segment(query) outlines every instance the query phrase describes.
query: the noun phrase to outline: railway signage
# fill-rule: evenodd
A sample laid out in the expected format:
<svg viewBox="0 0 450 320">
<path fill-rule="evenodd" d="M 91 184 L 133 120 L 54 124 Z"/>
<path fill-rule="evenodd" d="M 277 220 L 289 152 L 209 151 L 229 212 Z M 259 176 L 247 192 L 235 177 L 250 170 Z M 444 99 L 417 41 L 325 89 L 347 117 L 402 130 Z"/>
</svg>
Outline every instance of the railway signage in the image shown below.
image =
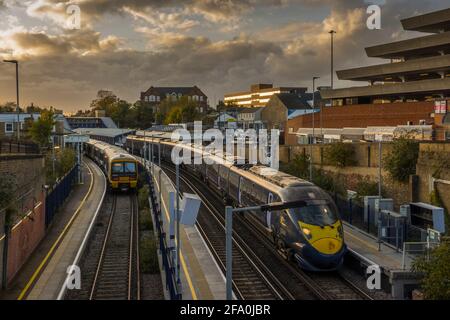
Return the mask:
<svg viewBox="0 0 450 320">
<path fill-rule="evenodd" d="M 183 198 L 180 209 L 181 209 L 181 214 L 180 223 L 187 226 L 194 226 L 196 222 L 199 209 L 200 208 L 201 200 L 196 194 L 192 194 L 184 193 Z"/>
</svg>

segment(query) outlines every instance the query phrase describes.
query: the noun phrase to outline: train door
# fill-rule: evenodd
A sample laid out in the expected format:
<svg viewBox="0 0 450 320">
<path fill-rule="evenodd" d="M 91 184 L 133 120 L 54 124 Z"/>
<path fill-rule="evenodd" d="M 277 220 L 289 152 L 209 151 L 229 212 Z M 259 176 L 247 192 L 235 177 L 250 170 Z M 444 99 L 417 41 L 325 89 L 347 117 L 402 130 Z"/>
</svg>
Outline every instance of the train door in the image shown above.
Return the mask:
<svg viewBox="0 0 450 320">
<path fill-rule="evenodd" d="M 272 230 L 271 222 L 272 218 L 272 214 L 271 211 L 267 211 L 266 218 L 267 227 L 271 230 Z M 271 204 L 273 202 L 273 198 L 274 198 L 272 193 L 269 193 L 268 196 L 267 200 L 267 204 Z"/>
</svg>

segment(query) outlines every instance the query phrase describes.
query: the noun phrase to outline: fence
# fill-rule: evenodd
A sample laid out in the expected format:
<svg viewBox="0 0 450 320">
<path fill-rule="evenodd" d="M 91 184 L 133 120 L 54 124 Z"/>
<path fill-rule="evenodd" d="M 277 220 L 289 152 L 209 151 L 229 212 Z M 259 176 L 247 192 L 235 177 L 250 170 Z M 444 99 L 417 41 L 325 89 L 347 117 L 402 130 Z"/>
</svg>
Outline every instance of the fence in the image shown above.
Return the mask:
<svg viewBox="0 0 450 320">
<path fill-rule="evenodd" d="M 159 248 L 161 256 L 162 266 L 164 270 L 166 287 L 172 300 L 177 300 L 181 299 L 181 293 L 178 288 L 176 279 L 175 244 L 175 238 L 169 234 L 173 234 L 173 228 L 174 224 L 170 222 L 171 211 L 173 211 L 171 204 L 171 195 L 174 195 L 175 190 L 170 180 L 164 172 L 159 167 L 155 166 L 151 169 L 143 170 L 140 172 L 145 172 L 145 175 L 150 187 L 150 203 L 152 210 L 155 229 L 154 229 L 159 240 Z M 165 230 L 164 225 L 166 224 L 171 226 L 168 235 Z M 152 175 L 150 177 L 148 171 L 151 171 Z"/>
<path fill-rule="evenodd" d="M 27 141 L 22 142 L 18 141 L 2 139 L 0 139 L 0 155 L 3 154 L 40 154 L 40 150 L 38 145 L 34 143 Z"/>
<path fill-rule="evenodd" d="M 348 199 L 338 195 L 334 195 L 334 199 L 340 213 L 342 219 L 352 225 L 374 236 L 378 237 L 382 241 L 388 244 L 395 246 L 398 250 L 402 250 L 404 242 L 422 242 L 426 241 L 428 235 L 427 230 L 411 225 L 405 217 L 394 216 L 385 212 L 374 213 L 374 210 L 370 210 L 370 207 L 365 210 L 362 204 L 354 199 Z M 366 213 L 368 217 L 364 217 Z M 371 215 L 377 215 L 372 217 Z"/>
<path fill-rule="evenodd" d="M 53 188 L 47 192 L 46 201 L 45 220 L 45 224 L 47 228 L 53 220 L 55 215 L 66 199 L 68 197 L 77 178 L 78 170 L 78 166 L 74 166 Z"/>
</svg>

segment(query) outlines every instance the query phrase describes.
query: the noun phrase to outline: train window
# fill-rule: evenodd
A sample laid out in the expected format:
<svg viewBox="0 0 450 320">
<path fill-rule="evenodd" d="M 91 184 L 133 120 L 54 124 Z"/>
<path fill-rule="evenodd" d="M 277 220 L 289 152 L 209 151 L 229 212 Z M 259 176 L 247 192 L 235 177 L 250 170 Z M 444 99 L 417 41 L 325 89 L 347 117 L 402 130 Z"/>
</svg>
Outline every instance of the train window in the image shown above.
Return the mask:
<svg viewBox="0 0 450 320">
<path fill-rule="evenodd" d="M 123 171 L 123 167 L 122 163 L 113 163 L 112 166 L 112 173 L 122 173 Z"/>
<path fill-rule="evenodd" d="M 294 215 L 294 216 L 297 221 L 312 225 L 325 226 L 332 225 L 337 222 L 338 218 L 337 214 L 326 205 L 324 204 L 310 204 L 306 206 L 299 208 L 291 209 L 291 211 Z"/>
<path fill-rule="evenodd" d="M 135 173 L 136 171 L 136 164 L 132 162 L 128 162 L 124 163 L 124 172 L 127 173 Z"/>
</svg>

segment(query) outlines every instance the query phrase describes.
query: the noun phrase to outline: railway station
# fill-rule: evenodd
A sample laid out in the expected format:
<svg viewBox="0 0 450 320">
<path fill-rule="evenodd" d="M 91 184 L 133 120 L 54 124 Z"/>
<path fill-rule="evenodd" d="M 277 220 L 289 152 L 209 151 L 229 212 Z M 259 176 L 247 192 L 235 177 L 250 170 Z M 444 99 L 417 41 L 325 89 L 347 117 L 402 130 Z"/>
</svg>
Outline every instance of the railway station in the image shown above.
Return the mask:
<svg viewBox="0 0 450 320">
<path fill-rule="evenodd" d="M 97 5 L 94 0 L 76 4 L 92 34 L 81 38 L 75 29 L 44 38 L 51 29 L 46 19 L 62 19 L 49 14 L 41 26 L 26 31 L 48 41 L 36 50 L 18 48 L 28 41 L 25 35 L 8 40 L 17 28 L 0 35 L 0 53 L 5 55 L 4 63 L 15 65 L 16 103 L 0 103 L 0 300 L 119 301 L 163 301 L 165 317 L 215 318 L 219 316 L 278 317 L 278 311 L 294 305 L 299 314 L 340 309 L 327 308 L 326 301 L 359 301 L 372 308 L 381 300 L 449 300 L 450 259 L 450 146 L 446 132 L 450 117 L 450 9 L 431 0 L 400 19 L 389 0 L 377 4 L 330 5 L 326 0 L 320 6 L 298 5 L 308 13 L 296 23 L 283 25 L 298 7 L 289 3 L 267 5 L 251 2 L 230 8 L 231 2 L 181 5 L 173 3 L 155 6 L 142 3 Z M 19 105 L 21 90 L 31 92 L 29 83 L 38 84 L 33 62 L 55 50 L 79 58 L 72 60 L 84 77 L 90 78 L 89 69 L 99 73 L 94 81 L 114 84 L 100 89 L 86 110 L 80 109 L 86 92 L 95 90 L 87 82 L 64 78 L 50 100 L 71 103 L 70 109 Z M 128 27 L 120 36 L 103 34 L 102 10 L 109 13 L 112 24 L 131 14 L 134 32 L 146 33 L 157 40 L 138 49 L 126 47 L 140 42 Z M 54 4 L 40 1 L 24 11 L 13 1 L 0 1 L 0 17 L 6 17 L 5 27 L 16 26 L 15 11 L 37 18 Z M 207 85 L 213 75 L 202 78 L 166 75 L 168 68 L 189 73 L 196 68 L 189 49 L 200 53 L 201 61 L 231 84 Z M 368 58 L 390 59 L 382 64 L 355 68 L 348 51 L 364 47 Z M 335 51 L 345 69 L 336 72 L 338 81 L 362 81 L 370 84 L 345 88 L 345 82 L 335 85 Z M 205 36 L 199 26 L 204 22 L 213 27 L 219 22 L 225 24 L 212 35 Z M 383 27 L 369 24 L 379 13 L 392 20 Z M 242 79 L 259 82 L 248 91 L 238 90 Z M 172 42 L 185 45 L 181 57 L 172 52 Z M 77 102 L 72 101 L 63 86 L 72 83 Z M 220 87 L 221 102 L 206 96 Z M 224 20 L 237 21 L 244 16 L 248 19 L 232 28 Z M 19 74 L 25 72 L 26 86 L 20 88 Z M 221 35 L 241 31 L 232 41 Z M 134 93 L 141 92 L 137 101 L 125 100 Z M 255 62 L 265 75 L 250 70 Z M 322 69 L 330 57 L 331 73 Z M 307 70 L 314 76 L 298 81 Z M 295 58 L 311 59 L 311 67 Z M 385 44 L 370 43 L 374 40 L 392 41 Z M 301 307 L 284 301 L 305 302 Z M 229 61 L 226 68 L 212 66 Z M 134 71 L 123 73 L 122 64 Z M 176 59 L 166 65 L 166 55 Z M 65 8 L 62 1 L 53 10 Z M 409 32 L 422 33 L 414 39 Z M 433 5 L 440 8 L 426 13 Z M 148 16 L 153 11 L 159 19 Z M 216 53 L 209 61 L 209 51 Z"/>
</svg>

